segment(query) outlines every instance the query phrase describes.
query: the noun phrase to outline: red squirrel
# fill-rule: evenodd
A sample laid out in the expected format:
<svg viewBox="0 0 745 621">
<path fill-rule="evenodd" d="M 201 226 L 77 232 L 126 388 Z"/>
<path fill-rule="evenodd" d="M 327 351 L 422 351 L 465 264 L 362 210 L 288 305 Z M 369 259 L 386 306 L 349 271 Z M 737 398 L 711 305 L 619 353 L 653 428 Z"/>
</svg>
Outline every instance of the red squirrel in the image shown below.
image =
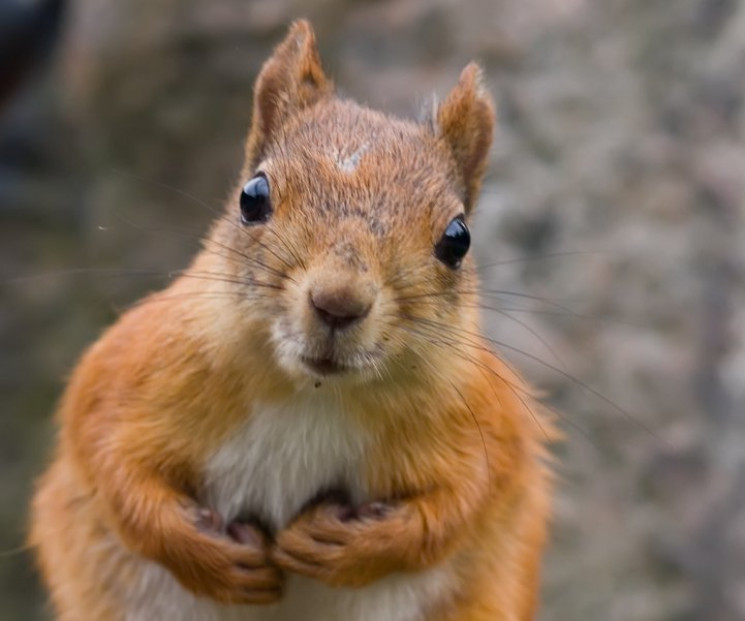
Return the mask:
<svg viewBox="0 0 745 621">
<path fill-rule="evenodd" d="M 168 287 L 127 311 L 85 354 L 71 377 L 58 411 L 59 435 L 54 460 L 40 480 L 33 500 L 30 538 L 58 620 L 70 621 L 149 620 L 344 621 L 524 621 L 534 618 L 551 490 L 546 444 L 553 435 L 551 420 L 520 377 L 490 351 L 480 329 L 477 280 L 468 228 L 486 165 L 495 123 L 494 105 L 475 64 L 469 64 L 448 96 L 422 121 L 399 120 L 337 96 L 321 66 L 311 25 L 297 20 L 257 78 L 242 178 L 188 270 Z"/>
</svg>

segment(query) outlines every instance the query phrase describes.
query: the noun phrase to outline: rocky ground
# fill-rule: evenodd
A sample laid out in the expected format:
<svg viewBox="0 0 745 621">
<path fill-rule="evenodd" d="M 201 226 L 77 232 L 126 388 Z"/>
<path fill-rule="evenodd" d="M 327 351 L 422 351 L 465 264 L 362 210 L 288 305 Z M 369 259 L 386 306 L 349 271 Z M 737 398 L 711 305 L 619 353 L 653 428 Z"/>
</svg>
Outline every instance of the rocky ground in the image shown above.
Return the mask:
<svg viewBox="0 0 745 621">
<path fill-rule="evenodd" d="M 131 301 L 164 281 L 160 275 L 183 266 L 212 214 L 199 201 L 218 206 L 237 171 L 250 112 L 251 85 L 258 68 L 293 16 L 310 16 L 316 27 L 326 67 L 347 93 L 375 107 L 411 116 L 433 91 L 443 96 L 469 58 L 480 59 L 499 104 L 501 126 L 481 204 L 475 245 L 484 280 L 485 319 L 492 337 L 504 343 L 502 353 L 539 385 L 560 413 L 567 440 L 556 449 L 560 477 L 552 542 L 548 555 L 541 620 L 727 621 L 745 618 L 745 230 L 743 200 L 745 193 L 745 2 L 738 0 L 521 0 L 350 1 L 338 0 L 170 0 L 72 0 L 55 60 L 0 115 L 0 251 L 2 258 L 0 325 L 0 430 L 0 593 L 5 619 L 45 619 L 29 559 L 21 552 L 25 504 L 51 438 L 49 416 L 65 375 L 84 346 Z"/>
</svg>

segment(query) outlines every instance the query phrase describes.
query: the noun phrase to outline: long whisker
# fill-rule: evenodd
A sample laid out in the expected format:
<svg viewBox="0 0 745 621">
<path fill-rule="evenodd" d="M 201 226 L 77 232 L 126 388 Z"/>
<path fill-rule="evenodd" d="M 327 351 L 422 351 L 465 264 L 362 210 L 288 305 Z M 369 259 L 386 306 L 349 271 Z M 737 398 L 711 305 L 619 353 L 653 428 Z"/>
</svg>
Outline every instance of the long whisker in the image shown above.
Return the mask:
<svg viewBox="0 0 745 621">
<path fill-rule="evenodd" d="M 148 227 L 140 225 L 128 219 L 120 214 L 116 214 L 117 217 L 128 225 L 139 230 L 163 237 L 167 239 L 185 239 L 193 244 L 195 247 L 200 248 L 204 245 L 206 250 L 229 261 L 237 261 L 235 257 L 230 256 L 208 249 L 207 245 L 217 246 L 231 254 L 237 255 L 241 260 L 241 262 L 260 267 L 282 278 L 291 278 L 290 276 L 277 269 L 267 265 L 255 257 L 250 256 L 236 249 L 211 238 L 203 238 L 201 245 L 198 239 L 194 238 L 190 232 L 173 229 L 166 229 L 154 227 Z"/>
<path fill-rule="evenodd" d="M 489 306 L 478 303 L 474 304 L 465 303 L 461 305 L 467 308 L 476 308 L 480 310 L 489 310 L 497 313 L 509 319 L 519 325 L 533 336 L 553 357 L 559 364 L 565 364 L 553 347 L 531 326 L 526 322 L 510 315 L 508 309 L 504 309 L 499 307 Z M 425 300 L 425 303 L 430 303 L 434 306 L 437 302 L 433 300 Z M 475 336 L 480 337 L 481 333 L 471 333 Z"/>
<path fill-rule="evenodd" d="M 111 169 L 117 174 L 137 179 L 143 182 L 155 185 L 174 192 L 205 208 L 211 213 L 221 218 L 225 216 L 223 213 L 197 197 L 179 188 L 170 185 L 164 182 L 145 178 L 134 174 L 115 169 Z M 260 246 L 277 258 L 287 269 L 292 267 L 290 263 L 284 258 L 279 255 L 275 250 L 250 233 L 250 230 L 240 226 L 228 217 L 227 222 L 242 234 L 248 236 L 252 241 Z M 281 238 L 277 237 L 280 242 L 286 248 Z"/>
<path fill-rule="evenodd" d="M 481 301 L 475 302 L 459 301 L 459 305 L 468 308 L 474 308 L 497 312 L 508 311 L 560 317 L 569 317 L 579 320 L 596 322 L 606 324 L 639 327 L 636 323 L 624 320 L 592 314 L 578 312 L 563 306 L 551 300 L 543 298 L 537 298 L 538 302 L 556 307 L 556 310 L 551 310 L 538 308 L 495 306 L 489 305 Z M 401 295 L 393 299 L 398 303 L 404 303 L 415 299 L 418 304 L 428 304 L 437 307 L 440 298 L 450 296 L 449 292 L 438 291 L 408 296 Z M 463 295 L 477 295 L 500 301 L 500 297 L 507 293 L 489 295 L 485 295 L 481 292 L 476 290 L 467 290 L 458 292 Z M 527 295 L 519 292 L 510 292 L 517 296 Z"/>
<path fill-rule="evenodd" d="M 19 276 L 17 276 L 0 281 L 0 285 L 7 285 L 28 283 L 49 278 L 91 274 L 114 277 L 131 276 L 155 276 L 168 277 L 171 272 L 165 272 L 153 270 L 135 270 L 116 268 L 66 268 L 62 269 L 52 270 Z"/>
<path fill-rule="evenodd" d="M 436 346 L 448 348 L 456 356 L 470 363 L 474 364 L 481 373 L 488 373 L 498 378 L 510 389 L 513 394 L 522 404 L 530 414 L 534 422 L 541 430 L 545 438 L 550 442 L 551 438 L 541 423 L 539 418 L 520 393 L 524 388 L 516 385 L 497 373 L 497 372 L 463 351 L 463 346 L 478 350 L 494 357 L 502 363 L 505 363 L 497 355 L 488 348 L 461 342 L 456 339 L 445 341 L 441 338 L 432 336 L 421 330 L 422 326 L 417 326 L 416 328 L 401 326 L 403 330 L 417 337 L 423 338 L 428 342 Z M 577 430 L 587 442 L 595 448 L 596 445 L 590 433 L 569 417 L 558 411 L 557 416 L 566 424 Z M 495 392 L 495 398 L 499 399 Z"/>
<path fill-rule="evenodd" d="M 483 310 L 500 310 L 509 312 L 528 313 L 538 315 L 557 317 L 567 317 L 600 323 L 636 327 L 640 327 L 635 323 L 602 316 L 587 314 L 580 314 L 573 312 L 568 313 L 563 311 L 518 307 L 505 307 L 501 306 L 497 308 L 483 304 L 474 304 L 470 305 L 466 304 L 466 306 L 474 308 L 479 308 Z"/>
<path fill-rule="evenodd" d="M 470 290 L 458 290 L 459 295 L 471 295 L 498 299 L 502 296 L 508 296 L 522 298 L 542 303 L 559 309 L 569 314 L 581 316 L 573 310 L 550 299 L 522 292 L 518 292 L 503 290 L 472 289 Z M 395 299 L 399 303 L 422 299 L 443 297 L 450 294 L 449 292 L 437 291 L 432 291 L 428 292 L 411 295 L 401 295 Z"/>
<path fill-rule="evenodd" d="M 434 337 L 420 329 L 424 326 L 419 325 L 412 329 L 407 329 L 407 331 L 417 336 L 422 337 L 435 346 L 448 347 L 453 354 L 461 359 L 474 365 L 482 373 L 488 373 L 499 379 L 504 385 L 508 387 L 513 394 L 521 403 L 530 414 L 532 418 L 548 441 L 550 437 L 541 423 L 539 418 L 521 393 L 526 393 L 525 387 L 519 386 L 502 376 L 493 369 L 474 357 L 465 352 L 459 345 L 464 345 L 483 352 L 499 360 L 493 352 L 487 348 L 473 344 L 463 343 L 456 339 L 444 340 L 438 337 Z M 494 391 L 495 398 L 499 401 L 499 397 Z"/>
<path fill-rule="evenodd" d="M 201 299 L 213 299 L 217 300 L 226 299 L 251 300 L 262 300 L 265 299 L 255 293 L 253 294 L 248 293 L 244 294 L 236 292 L 191 291 L 193 292 L 176 294 L 148 296 L 133 303 L 130 307 L 136 307 L 153 304 L 158 304 L 165 303 L 176 300 L 187 300 L 196 298 Z"/>
<path fill-rule="evenodd" d="M 222 282 L 232 284 L 257 286 L 257 283 L 251 280 L 244 280 L 237 278 L 224 276 L 217 273 L 205 272 L 193 272 L 185 271 L 180 274 L 181 277 L 205 280 L 216 282 Z M 263 283 L 260 285 L 273 289 L 282 290 L 282 286 L 267 283 Z"/>
<path fill-rule="evenodd" d="M 636 425 L 658 441 L 662 442 L 661 438 L 649 427 L 599 391 L 583 381 L 560 368 L 544 360 L 537 356 L 502 341 L 490 338 L 482 335 L 481 339 L 496 346 L 516 353 L 548 369 L 564 378 L 573 382 L 622 415 L 628 420 Z M 426 318 L 417 318 L 417 321 L 421 321 L 441 330 L 447 331 L 453 334 L 457 334 L 452 327 L 447 324 Z"/>
<path fill-rule="evenodd" d="M 487 445 L 483 431 L 473 410 L 467 402 L 463 394 L 455 385 L 452 381 L 448 380 L 448 382 L 452 388 L 460 397 L 464 405 L 468 410 L 478 431 L 482 443 L 487 469 L 487 479 L 490 489 L 492 484 L 491 477 L 491 468 Z"/>
<path fill-rule="evenodd" d="M 479 263 L 476 268 L 480 270 L 508 265 L 541 261 L 556 258 L 562 258 L 576 256 L 584 256 L 591 255 L 608 254 L 607 252 L 599 251 L 566 251 L 564 252 L 557 252 L 519 257 L 487 263 Z"/>
<path fill-rule="evenodd" d="M 0 286 L 5 285 L 22 284 L 44 279 L 80 275 L 99 275 L 112 278 L 138 276 L 149 276 L 170 279 L 180 276 L 190 277 L 202 277 L 206 279 L 213 277 L 236 283 L 276 289 L 283 289 L 280 285 L 252 280 L 235 279 L 234 275 L 217 272 L 199 271 L 192 271 L 188 269 L 179 269 L 166 271 L 156 270 L 141 270 L 117 268 L 69 268 L 65 269 L 53 270 L 38 273 L 15 277 L 0 281 Z"/>
</svg>

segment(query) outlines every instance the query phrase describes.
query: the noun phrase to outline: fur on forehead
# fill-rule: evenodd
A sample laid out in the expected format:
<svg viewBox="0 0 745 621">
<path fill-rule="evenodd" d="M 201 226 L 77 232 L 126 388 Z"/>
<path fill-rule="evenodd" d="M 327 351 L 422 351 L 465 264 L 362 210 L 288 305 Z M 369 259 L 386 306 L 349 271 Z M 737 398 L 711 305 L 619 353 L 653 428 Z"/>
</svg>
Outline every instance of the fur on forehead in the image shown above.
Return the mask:
<svg viewBox="0 0 745 621">
<path fill-rule="evenodd" d="M 427 174 L 433 179 L 450 175 L 454 173 L 448 150 L 444 148 L 428 128 L 411 121 L 399 119 L 361 106 L 353 101 L 333 98 L 324 104 L 301 112 L 285 126 L 275 142 L 267 148 L 267 154 L 278 160 L 287 159 L 290 153 L 295 160 L 306 162 L 317 161 L 330 164 L 329 173 L 343 173 L 352 177 L 354 173 L 381 171 L 389 178 L 405 184 L 407 175 Z"/>
</svg>

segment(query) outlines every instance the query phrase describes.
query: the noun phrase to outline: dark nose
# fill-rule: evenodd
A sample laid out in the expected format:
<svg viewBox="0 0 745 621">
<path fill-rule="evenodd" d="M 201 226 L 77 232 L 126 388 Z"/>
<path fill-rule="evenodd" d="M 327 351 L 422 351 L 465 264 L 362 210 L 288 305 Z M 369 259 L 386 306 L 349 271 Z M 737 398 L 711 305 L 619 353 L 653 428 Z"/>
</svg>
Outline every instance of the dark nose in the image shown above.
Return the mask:
<svg viewBox="0 0 745 621">
<path fill-rule="evenodd" d="M 342 329 L 350 326 L 360 321 L 369 313 L 372 303 L 347 289 L 338 289 L 336 290 L 315 290 L 310 292 L 310 302 L 318 318 L 325 324 L 334 329 Z"/>
</svg>

